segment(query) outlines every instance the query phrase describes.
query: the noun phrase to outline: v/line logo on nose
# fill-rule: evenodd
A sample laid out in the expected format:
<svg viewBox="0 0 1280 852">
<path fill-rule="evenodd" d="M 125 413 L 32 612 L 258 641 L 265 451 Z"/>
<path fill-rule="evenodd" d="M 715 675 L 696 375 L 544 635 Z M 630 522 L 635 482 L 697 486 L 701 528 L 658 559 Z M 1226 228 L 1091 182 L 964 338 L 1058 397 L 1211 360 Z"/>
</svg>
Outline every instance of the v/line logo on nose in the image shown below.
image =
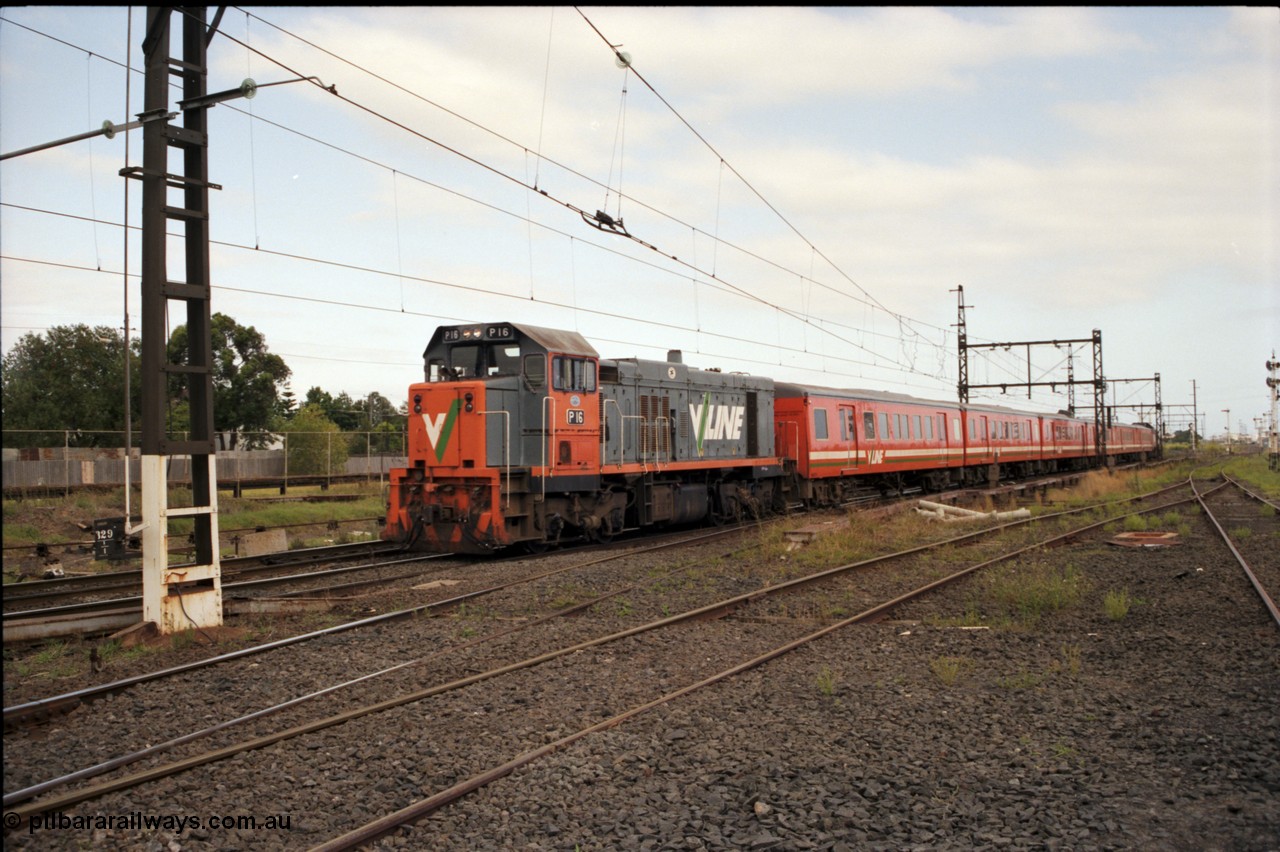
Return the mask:
<svg viewBox="0 0 1280 852">
<path fill-rule="evenodd" d="M 451 435 L 461 404 L 461 400 L 455 399 L 447 412 L 441 412 L 433 416 L 423 413 L 422 417 L 429 441 L 433 448 L 437 462 L 441 461 Z"/>
</svg>

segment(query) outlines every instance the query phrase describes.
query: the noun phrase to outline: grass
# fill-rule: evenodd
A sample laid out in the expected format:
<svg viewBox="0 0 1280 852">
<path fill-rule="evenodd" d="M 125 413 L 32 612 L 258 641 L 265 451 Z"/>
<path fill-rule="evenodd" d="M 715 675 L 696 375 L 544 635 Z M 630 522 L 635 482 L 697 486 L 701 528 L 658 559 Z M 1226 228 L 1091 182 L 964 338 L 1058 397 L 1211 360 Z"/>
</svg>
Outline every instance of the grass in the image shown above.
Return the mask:
<svg viewBox="0 0 1280 852">
<path fill-rule="evenodd" d="M 817 676 L 817 684 L 819 691 L 822 695 L 830 697 L 834 694 L 838 681 L 836 676 L 829 668 L 824 666 Z"/>
<path fill-rule="evenodd" d="M 1148 530 L 1148 521 L 1145 515 L 1129 515 L 1123 519 L 1123 529 L 1127 532 L 1142 532 Z"/>
<path fill-rule="evenodd" d="M 1043 615 L 1068 608 L 1078 603 L 1087 587 L 1087 582 L 1079 570 L 1069 564 L 1061 569 L 1037 563 L 1027 565 L 1001 567 L 986 578 L 985 598 L 992 611 L 1007 616 L 1015 622 L 1027 625 L 1036 623 Z"/>
<path fill-rule="evenodd" d="M 966 658 L 953 656 L 944 656 L 931 659 L 930 668 L 934 675 L 945 685 L 950 686 L 955 684 L 961 676 L 972 667 L 972 662 Z"/>
<path fill-rule="evenodd" d="M 1103 603 L 1105 612 L 1108 618 L 1114 621 L 1124 620 L 1131 608 L 1131 601 L 1127 588 L 1116 591 L 1109 591 L 1105 594 Z"/>
<path fill-rule="evenodd" d="M 290 496 L 304 496 L 311 493 L 356 495 L 359 499 L 348 502 L 317 502 L 265 503 L 246 498 L 233 498 L 224 492 L 219 494 L 219 528 L 223 534 L 222 553 L 229 556 L 235 553 L 229 538 L 238 531 L 281 526 L 296 527 L 290 534 L 291 544 L 308 546 L 365 538 L 376 538 L 385 510 L 385 499 L 377 483 L 339 484 L 324 492 L 318 487 L 290 488 Z M 84 491 L 65 497 L 12 499 L 3 501 L 4 542 L 8 546 L 18 545 L 87 543 L 91 535 L 76 526 L 101 518 L 119 517 L 124 514 L 124 488 Z M 194 529 L 190 517 L 170 521 L 169 534 L 180 542 Z M 190 488 L 174 488 L 169 493 L 168 502 L 171 507 L 188 506 L 192 503 Z M 6 558 L 6 570 L 16 571 L 15 560 L 29 557 L 30 551 L 17 550 Z M 122 566 L 94 561 L 86 554 L 80 562 L 100 570 L 115 570 Z M 136 487 L 129 507 L 135 515 L 141 512 L 141 495 Z M 334 522 L 345 522 L 341 530 L 323 529 Z M 263 490 L 263 495 L 278 496 L 278 490 Z M 359 526 L 351 522 L 364 519 L 376 519 Z M 313 524 L 320 528 L 307 531 L 304 526 Z"/>
</svg>

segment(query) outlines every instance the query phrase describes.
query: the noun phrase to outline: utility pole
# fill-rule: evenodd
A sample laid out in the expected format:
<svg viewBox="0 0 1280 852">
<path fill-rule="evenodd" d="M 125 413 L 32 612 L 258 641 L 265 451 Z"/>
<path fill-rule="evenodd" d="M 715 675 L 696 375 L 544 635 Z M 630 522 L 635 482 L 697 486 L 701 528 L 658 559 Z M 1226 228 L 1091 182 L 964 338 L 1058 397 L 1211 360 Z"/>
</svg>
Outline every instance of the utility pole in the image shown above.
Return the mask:
<svg viewBox="0 0 1280 852">
<path fill-rule="evenodd" d="M 1193 395 L 1191 433 L 1191 446 L 1192 456 L 1195 457 L 1197 453 L 1197 441 L 1198 423 L 1197 400 L 1196 396 L 1197 392 L 1196 380 L 1192 379 L 1193 389 Z"/>
<path fill-rule="evenodd" d="M 183 117 L 181 127 L 165 117 L 147 124 L 143 132 L 143 167 L 122 170 L 124 176 L 142 180 L 142 469 L 143 617 L 164 635 L 187 629 L 222 625 L 222 606 L 213 419 L 211 319 L 209 265 L 209 203 L 207 109 L 187 109 L 181 102 Z M 148 7 L 144 44 L 145 72 L 144 116 L 169 116 L 171 78 L 181 78 L 184 103 L 206 95 L 206 8 Z M 194 565 L 169 566 L 169 522 L 176 517 L 191 517 L 195 550 Z M 184 456 L 190 459 L 192 506 L 183 508 L 169 507 L 167 473 L 170 460 Z M 171 301 L 186 321 L 188 344 L 182 363 L 171 362 L 167 350 L 167 326 Z M 182 441 L 169 435 L 166 416 L 172 393 L 185 394 L 190 404 L 190 434 Z M 171 56 L 171 19 L 176 13 L 180 22 L 181 56 Z M 170 242 L 184 253 L 182 265 L 169 263 Z M 183 235 L 173 240 L 167 235 L 171 222 Z M 186 280 L 172 280 L 170 274 L 182 269 Z"/>
</svg>

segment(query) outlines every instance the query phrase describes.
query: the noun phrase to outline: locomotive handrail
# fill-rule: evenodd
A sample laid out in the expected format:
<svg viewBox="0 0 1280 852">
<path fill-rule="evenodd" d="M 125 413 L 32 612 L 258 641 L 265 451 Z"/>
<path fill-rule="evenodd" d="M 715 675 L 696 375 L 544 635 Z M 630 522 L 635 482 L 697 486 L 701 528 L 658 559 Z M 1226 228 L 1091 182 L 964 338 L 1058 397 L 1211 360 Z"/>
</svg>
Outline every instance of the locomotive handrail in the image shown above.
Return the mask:
<svg viewBox="0 0 1280 852">
<path fill-rule="evenodd" d="M 547 458 L 548 450 L 548 445 L 554 443 L 555 437 L 555 399 L 550 396 L 545 396 L 542 401 L 541 411 L 542 421 L 542 474 L 541 478 L 542 492 L 542 501 L 545 505 L 546 497 L 546 483 L 548 476 Z M 548 437 L 547 424 L 547 403 L 549 403 L 552 411 L 550 435 Z"/>
<path fill-rule="evenodd" d="M 664 441 L 658 439 L 666 439 L 667 449 L 667 464 L 672 462 L 670 434 L 671 426 L 671 418 L 667 417 L 651 418 L 650 423 L 659 428 L 655 428 L 654 455 L 655 468 L 660 472 L 662 461 L 660 454 L 660 448 Z"/>
<path fill-rule="evenodd" d="M 504 418 L 503 450 L 504 466 L 506 485 L 504 494 L 505 498 L 503 505 L 504 513 L 510 506 L 510 480 L 511 476 L 510 453 L 510 412 L 504 410 L 492 411 L 485 410 L 478 413 L 484 416 L 498 415 Z"/>
<path fill-rule="evenodd" d="M 642 471 L 647 473 L 647 463 L 644 458 L 643 437 L 643 431 L 644 417 L 637 415 L 622 415 L 624 422 L 624 443 L 625 441 L 625 420 L 636 420 L 641 421 L 639 430 L 637 428 L 637 442 L 638 446 L 637 461 L 642 465 Z M 623 458 L 625 462 L 625 454 Z"/>
</svg>

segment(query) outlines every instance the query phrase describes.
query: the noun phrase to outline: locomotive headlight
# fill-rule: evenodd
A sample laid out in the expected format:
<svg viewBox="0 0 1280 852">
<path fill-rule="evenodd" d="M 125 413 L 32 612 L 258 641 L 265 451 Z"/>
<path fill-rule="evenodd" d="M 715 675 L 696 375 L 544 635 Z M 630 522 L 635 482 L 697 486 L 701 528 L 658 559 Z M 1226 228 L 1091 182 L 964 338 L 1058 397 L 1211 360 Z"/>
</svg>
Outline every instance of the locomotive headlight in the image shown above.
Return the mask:
<svg viewBox="0 0 1280 852">
<path fill-rule="evenodd" d="M 419 414 L 422 412 L 421 403 L 422 398 L 420 394 L 415 394 L 413 398 L 414 403 L 413 410 L 415 414 Z"/>
<path fill-rule="evenodd" d="M 473 403 L 474 397 L 472 393 L 469 392 L 464 395 L 465 403 L 465 410 L 469 413 L 473 411 L 474 407 Z"/>
</svg>

